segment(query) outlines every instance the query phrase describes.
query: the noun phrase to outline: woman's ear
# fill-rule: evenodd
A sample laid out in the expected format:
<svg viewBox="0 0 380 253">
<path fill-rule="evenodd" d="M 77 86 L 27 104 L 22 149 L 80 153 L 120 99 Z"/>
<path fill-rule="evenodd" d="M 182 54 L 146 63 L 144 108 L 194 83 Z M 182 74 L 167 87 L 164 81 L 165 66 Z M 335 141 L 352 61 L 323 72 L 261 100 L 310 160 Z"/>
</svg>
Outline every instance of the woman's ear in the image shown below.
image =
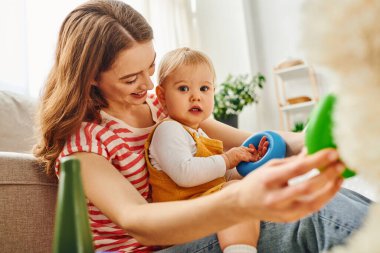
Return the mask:
<svg viewBox="0 0 380 253">
<path fill-rule="evenodd" d="M 98 86 L 98 83 L 94 80 L 90 80 L 90 85 L 93 86 Z"/>
<path fill-rule="evenodd" d="M 164 87 L 161 86 L 161 85 L 157 85 L 159 86 L 156 86 L 156 91 L 155 89 L 157 97 L 162 106 L 165 108 L 166 103 L 165 98 L 165 91 Z"/>
<path fill-rule="evenodd" d="M 91 77 L 90 75 L 90 79 L 89 82 L 91 86 L 99 86 L 100 77 L 96 78 L 97 75 L 92 75 Z"/>
</svg>

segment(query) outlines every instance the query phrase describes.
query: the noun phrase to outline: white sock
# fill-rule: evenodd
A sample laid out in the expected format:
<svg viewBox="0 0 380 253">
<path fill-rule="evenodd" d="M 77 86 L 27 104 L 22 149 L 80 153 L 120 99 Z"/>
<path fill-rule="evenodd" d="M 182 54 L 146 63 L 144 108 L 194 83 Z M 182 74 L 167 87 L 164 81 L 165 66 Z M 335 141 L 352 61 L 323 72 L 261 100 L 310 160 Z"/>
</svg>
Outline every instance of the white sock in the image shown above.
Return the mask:
<svg viewBox="0 0 380 253">
<path fill-rule="evenodd" d="M 257 253 L 257 249 L 253 246 L 244 244 L 237 244 L 235 245 L 231 245 L 226 247 L 223 251 L 223 253 Z"/>
</svg>

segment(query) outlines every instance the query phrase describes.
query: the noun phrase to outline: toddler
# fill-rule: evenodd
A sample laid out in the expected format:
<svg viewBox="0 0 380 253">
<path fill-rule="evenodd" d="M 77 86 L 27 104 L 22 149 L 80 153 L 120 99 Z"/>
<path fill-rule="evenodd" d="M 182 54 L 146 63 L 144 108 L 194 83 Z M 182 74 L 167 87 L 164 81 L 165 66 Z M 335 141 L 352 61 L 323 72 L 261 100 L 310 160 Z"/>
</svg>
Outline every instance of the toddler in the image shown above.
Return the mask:
<svg viewBox="0 0 380 253">
<path fill-rule="evenodd" d="M 257 161 L 265 154 L 268 144 L 264 137 L 257 151 L 254 146 L 232 148 L 223 154 L 223 145 L 220 140 L 212 139 L 200 128 L 200 124 L 212 114 L 214 103 L 214 86 L 215 74 L 213 66 L 208 57 L 201 52 L 187 48 L 180 48 L 167 53 L 162 60 L 159 69 L 159 84 L 156 89 L 156 93 L 169 118 L 157 125 L 148 138 L 145 147 L 145 151 L 149 172 L 149 180 L 152 187 L 152 196 L 153 202 L 171 201 L 194 198 L 221 190 L 233 181 L 226 181 L 225 176 L 227 170 L 232 170 L 240 161 Z M 256 248 L 259 234 L 259 220 L 249 220 L 245 222 L 218 232 L 218 238 L 223 252 L 256 252 Z"/>
</svg>

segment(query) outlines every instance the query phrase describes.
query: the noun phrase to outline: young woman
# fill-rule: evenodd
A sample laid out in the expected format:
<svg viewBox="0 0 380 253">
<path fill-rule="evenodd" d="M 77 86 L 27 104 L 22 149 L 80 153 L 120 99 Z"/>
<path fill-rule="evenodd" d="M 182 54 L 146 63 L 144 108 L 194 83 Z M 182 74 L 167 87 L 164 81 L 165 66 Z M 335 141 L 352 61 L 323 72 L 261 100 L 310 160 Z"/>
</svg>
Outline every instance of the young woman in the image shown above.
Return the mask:
<svg viewBox="0 0 380 253">
<path fill-rule="evenodd" d="M 343 168 L 339 161 L 337 152 L 333 150 L 324 150 L 312 156 L 294 156 L 283 160 L 273 161 L 222 191 L 193 200 L 159 203 L 148 203 L 149 191 L 148 178 L 143 149 L 145 140 L 157 121 L 165 117 L 155 95 L 146 94 L 154 87 L 150 78 L 155 69 L 155 53 L 152 42 L 153 36 L 152 29 L 141 15 L 123 2 L 100 0 L 85 3 L 74 10 L 66 17 L 60 30 L 55 61 L 45 87 L 39 112 L 41 139 L 35 149 L 35 154 L 46 166 L 46 172 L 59 171 L 60 159 L 65 156 L 74 156 L 80 159 L 82 178 L 88 206 L 95 247 L 100 251 L 140 252 L 156 250 L 150 245 L 164 245 L 183 244 L 163 250 L 167 252 L 219 252 L 220 248 L 214 233 L 249 219 L 273 221 L 262 223 L 258 252 L 317 252 L 342 242 L 349 233 L 359 227 L 368 207 L 367 199 L 350 193 L 340 193 L 322 210 L 303 220 L 299 220 L 324 206 L 338 191 L 342 181 L 340 174 Z M 224 125 L 208 118 L 201 126 L 211 137 L 223 140 L 226 149 L 239 145 L 251 134 Z M 309 171 L 316 167 L 326 168 L 323 173 L 305 182 L 290 186 L 286 183 L 289 179 Z M 302 146 L 302 136 L 283 133 L 291 152 L 298 153 Z M 297 221 L 291 224 L 273 223 L 279 221 Z"/>
</svg>

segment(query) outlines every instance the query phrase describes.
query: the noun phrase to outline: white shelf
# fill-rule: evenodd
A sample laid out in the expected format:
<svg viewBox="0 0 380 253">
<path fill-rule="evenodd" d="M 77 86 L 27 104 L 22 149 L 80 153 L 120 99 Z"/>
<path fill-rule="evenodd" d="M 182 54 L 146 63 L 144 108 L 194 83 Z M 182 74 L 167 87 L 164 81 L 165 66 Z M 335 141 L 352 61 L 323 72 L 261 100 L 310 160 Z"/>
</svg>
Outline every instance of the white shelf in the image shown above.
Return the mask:
<svg viewBox="0 0 380 253">
<path fill-rule="evenodd" d="M 302 109 L 313 107 L 316 103 L 315 101 L 307 101 L 309 102 L 305 102 L 293 104 L 288 105 L 280 106 L 280 109 L 285 112 L 288 111 L 292 111 Z"/>
<path fill-rule="evenodd" d="M 307 76 L 309 70 L 309 66 L 305 64 L 301 65 L 299 65 L 292 67 L 287 68 L 278 70 L 275 70 L 274 73 L 284 80 L 288 80 L 300 78 Z"/>
<path fill-rule="evenodd" d="M 282 130 L 291 131 L 295 123 L 300 121 L 305 122 L 311 111 L 319 99 L 318 86 L 315 73 L 312 67 L 306 63 L 298 65 L 290 67 L 278 69 L 273 69 L 274 80 L 276 89 L 276 97 L 277 97 L 279 113 Z M 288 101 L 291 98 L 302 98 L 307 97 L 311 99 L 310 101 L 307 100 L 304 102 L 290 104 Z M 301 99 L 297 101 L 305 101 Z"/>
</svg>

